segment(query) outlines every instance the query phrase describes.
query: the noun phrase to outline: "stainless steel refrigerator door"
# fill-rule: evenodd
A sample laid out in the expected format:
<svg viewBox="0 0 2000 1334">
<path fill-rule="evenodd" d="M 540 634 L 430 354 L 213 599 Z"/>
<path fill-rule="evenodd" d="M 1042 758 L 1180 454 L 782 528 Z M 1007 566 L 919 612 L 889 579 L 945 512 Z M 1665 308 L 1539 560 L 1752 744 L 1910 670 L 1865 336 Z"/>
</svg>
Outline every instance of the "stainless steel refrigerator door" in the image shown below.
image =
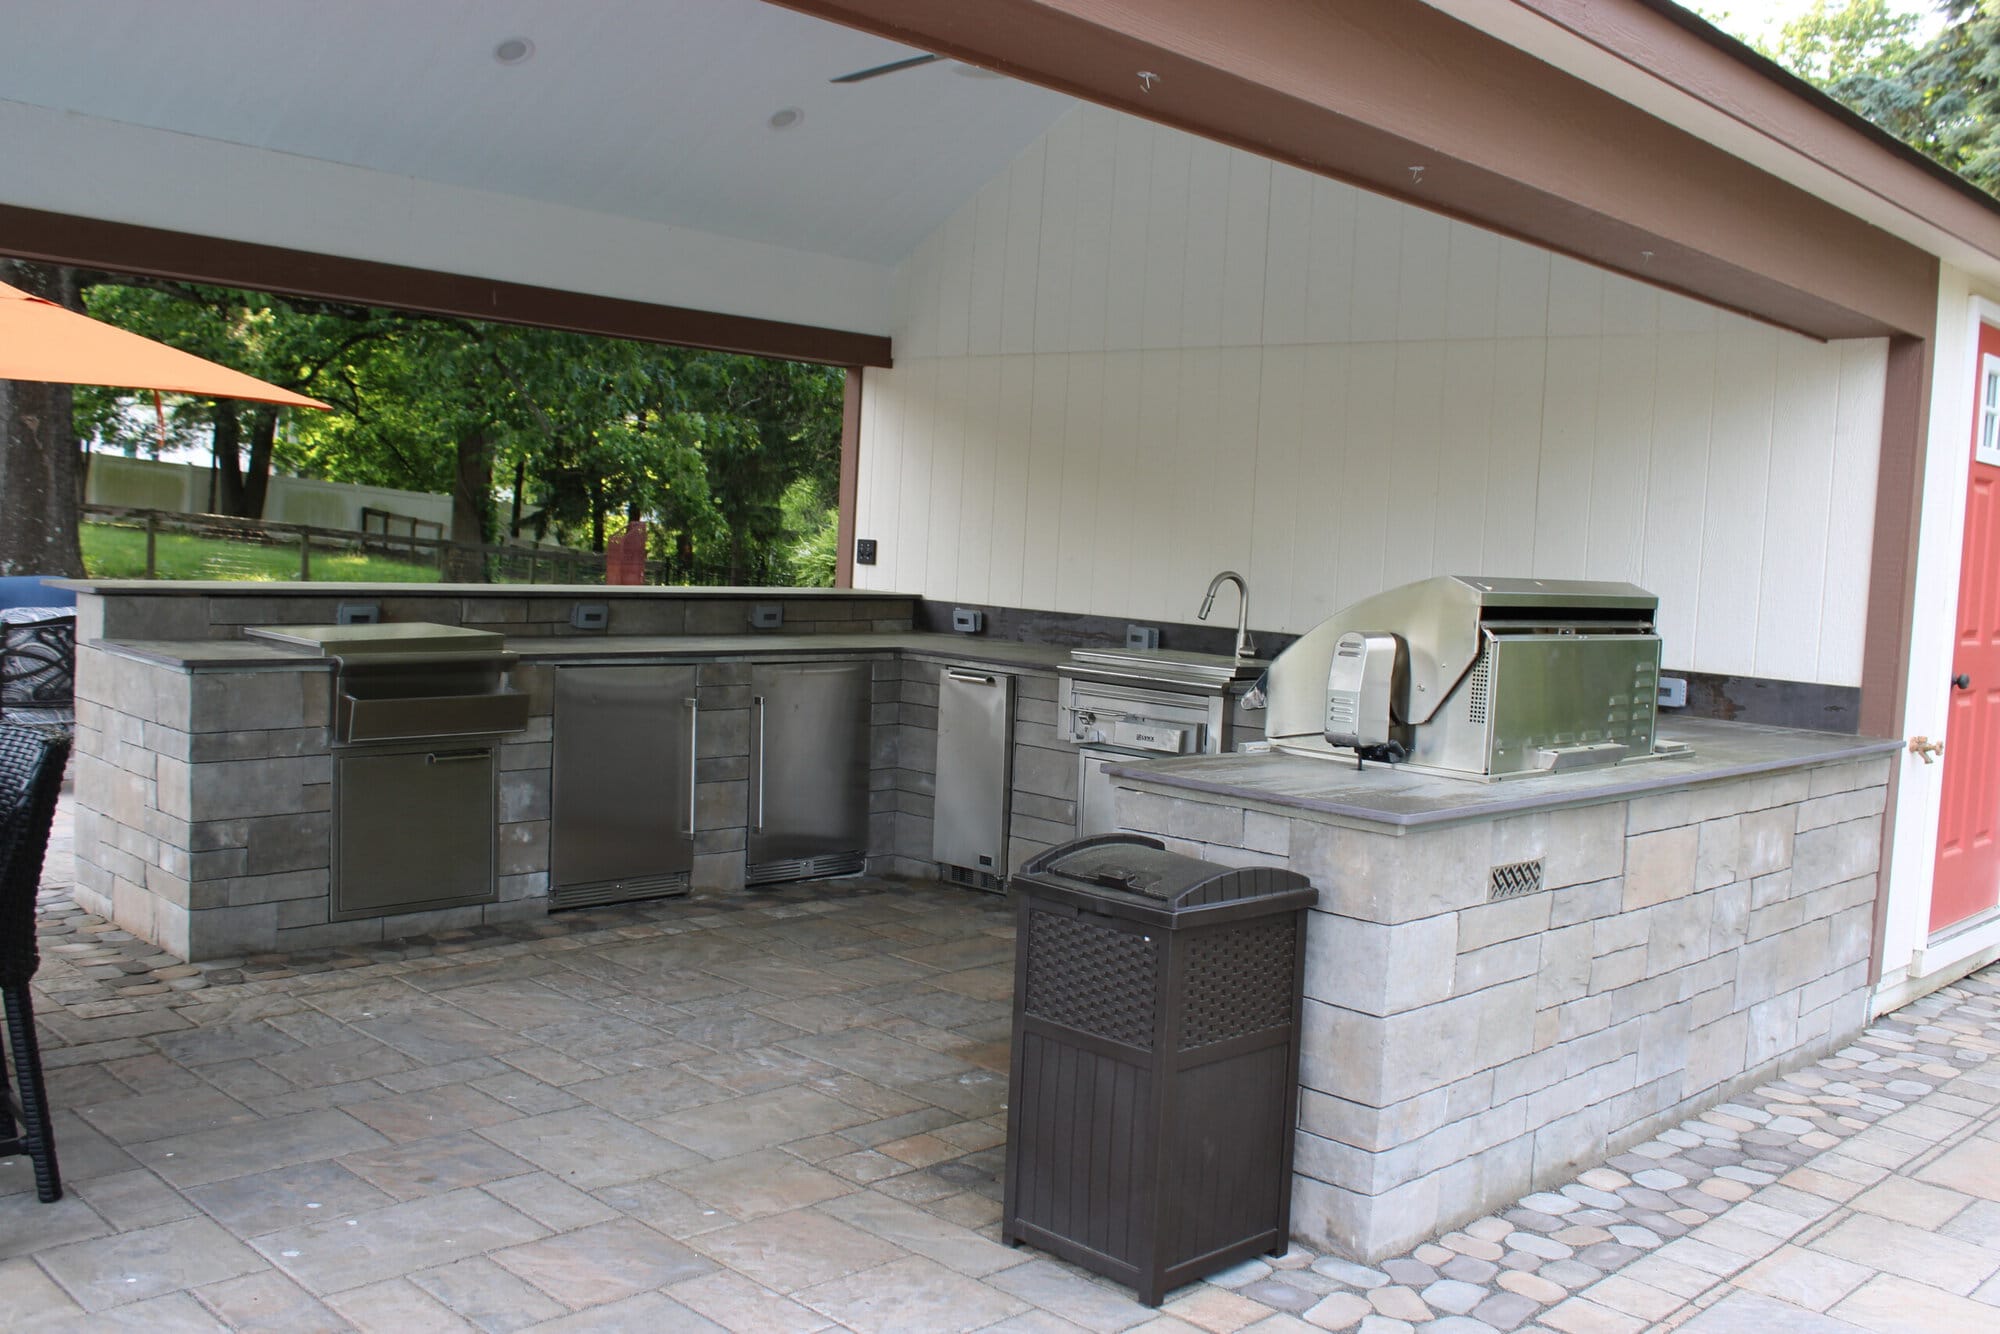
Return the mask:
<svg viewBox="0 0 2000 1334">
<path fill-rule="evenodd" d="M 746 878 L 752 883 L 859 871 L 867 851 L 872 663 L 753 664 L 752 673 L 751 744 Z"/>
<path fill-rule="evenodd" d="M 695 666 L 559 667 L 554 674 L 552 837 L 553 907 L 654 896 L 684 890 L 692 867 L 694 771 L 699 722 Z"/>
<path fill-rule="evenodd" d="M 977 669 L 952 667 L 941 673 L 932 855 L 939 863 L 976 870 L 998 878 L 1007 874 L 1006 850 L 1010 803 L 1014 676 Z"/>
</svg>

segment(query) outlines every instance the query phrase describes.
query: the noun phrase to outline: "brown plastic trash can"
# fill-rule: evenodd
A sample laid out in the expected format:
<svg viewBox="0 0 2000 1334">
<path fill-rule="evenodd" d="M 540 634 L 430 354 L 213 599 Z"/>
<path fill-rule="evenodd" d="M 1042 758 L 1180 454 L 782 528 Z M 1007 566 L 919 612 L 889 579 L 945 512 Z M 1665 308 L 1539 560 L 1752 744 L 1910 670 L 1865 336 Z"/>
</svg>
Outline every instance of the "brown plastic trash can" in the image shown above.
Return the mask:
<svg viewBox="0 0 2000 1334">
<path fill-rule="evenodd" d="M 1133 1287 L 1140 1301 L 1157 1307 L 1168 1290 L 1261 1253 L 1281 1254 L 1288 1247 L 1306 915 L 1318 892 L 1298 873 L 1264 867 L 1232 868 L 1173 853 L 1153 839 L 1115 833 L 1070 843 L 1033 859 L 1010 883 L 1019 909 L 1003 1241 L 1035 1246 Z"/>
</svg>

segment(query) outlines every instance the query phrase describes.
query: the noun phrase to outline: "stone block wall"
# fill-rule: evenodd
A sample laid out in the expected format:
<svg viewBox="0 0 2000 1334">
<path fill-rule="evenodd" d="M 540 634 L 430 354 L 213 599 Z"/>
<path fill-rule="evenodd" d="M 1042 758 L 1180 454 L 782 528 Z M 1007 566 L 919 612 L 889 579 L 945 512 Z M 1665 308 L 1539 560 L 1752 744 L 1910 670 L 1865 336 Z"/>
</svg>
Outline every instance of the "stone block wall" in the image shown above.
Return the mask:
<svg viewBox="0 0 2000 1334">
<path fill-rule="evenodd" d="M 200 959 L 339 946 L 544 913 L 550 888 L 554 665 L 519 664 L 511 684 L 531 697 L 527 727 L 497 741 L 497 902 L 347 922 L 330 917 L 335 750 L 330 746 L 331 669 L 322 664 L 187 670 L 86 645 L 79 649 L 77 759 L 78 901 L 177 955 Z M 699 663 L 694 887 L 725 890 L 743 885 L 747 837 L 752 663 L 736 659 Z M 876 725 L 874 785 L 892 792 L 896 726 Z M 875 699 L 893 702 L 902 692 L 900 661 L 886 653 L 873 661 Z"/>
<path fill-rule="evenodd" d="M 1652 796 L 1410 832 L 1188 798 L 1124 780 L 1116 795 L 1120 826 L 1161 837 L 1173 849 L 1230 864 L 1284 864 L 1307 875 L 1322 893 L 1309 925 L 1293 1230 L 1305 1242 L 1371 1260 L 1390 1254 L 1594 1163 L 1786 1067 L 1842 1046 L 1863 1024 L 1888 762 L 1875 759 L 1692 787 Z M 1541 890 L 1495 899 L 1491 868 L 1539 859 Z"/>
<path fill-rule="evenodd" d="M 901 689 L 894 706 L 894 732 L 882 742 L 875 806 L 878 830 L 889 835 L 875 846 L 889 851 L 874 869 L 886 874 L 925 878 L 937 874 L 932 845 L 940 677 L 950 660 L 905 655 L 901 665 Z M 1015 669 L 1002 669 L 1015 677 L 1008 853 L 1008 872 L 1018 870 L 1029 858 L 1075 836 L 1078 752 L 1056 732 L 1056 675 Z M 891 715 L 886 705 L 877 714 L 884 723 Z"/>
<path fill-rule="evenodd" d="M 198 959 L 353 944 L 541 912 L 548 884 L 548 711 L 498 746 L 498 902 L 360 921 L 331 920 L 331 865 L 334 756 L 329 744 L 331 678 L 323 664 L 191 671 L 82 645 L 79 651 L 76 750 L 76 848 L 79 903 L 175 954 Z"/>
</svg>

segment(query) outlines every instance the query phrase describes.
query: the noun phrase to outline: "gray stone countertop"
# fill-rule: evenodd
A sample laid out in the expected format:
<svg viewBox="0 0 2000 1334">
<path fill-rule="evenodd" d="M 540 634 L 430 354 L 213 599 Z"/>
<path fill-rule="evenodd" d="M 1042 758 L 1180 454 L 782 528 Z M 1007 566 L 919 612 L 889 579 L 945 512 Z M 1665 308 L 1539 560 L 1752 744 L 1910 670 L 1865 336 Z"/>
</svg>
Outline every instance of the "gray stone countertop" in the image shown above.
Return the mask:
<svg viewBox="0 0 2000 1334">
<path fill-rule="evenodd" d="M 867 589 L 811 587 L 728 587 L 716 586 L 500 584 L 372 582 L 299 582 L 134 580 L 67 578 L 46 580 L 47 585 L 78 592 L 117 595 L 230 597 L 313 596 L 439 596 L 589 599 L 645 597 L 668 597 L 676 600 L 717 598 L 771 600 L 816 599 L 914 599 L 921 594 Z"/>
<path fill-rule="evenodd" d="M 925 657 L 1052 673 L 1056 666 L 1069 660 L 1070 648 L 941 633 L 883 632 L 850 634 L 765 634 L 681 636 L 558 636 L 509 639 L 505 646 L 527 664 L 698 658 L 722 658 L 899 652 Z M 107 651 L 192 671 L 268 668 L 324 669 L 332 660 L 270 641 L 247 640 L 101 641 L 94 645 Z"/>
<path fill-rule="evenodd" d="M 1198 795 L 1252 803 L 1266 809 L 1408 828 L 1625 799 L 1705 783 L 1811 767 L 1896 752 L 1902 742 L 1704 719 L 1662 717 L 1660 740 L 1685 742 L 1693 748 L 1689 754 L 1563 774 L 1489 782 L 1449 778 L 1374 763 L 1357 772 L 1352 762 L 1281 753 L 1205 755 L 1107 765 L 1106 773 L 1133 786 L 1171 796 Z"/>
</svg>

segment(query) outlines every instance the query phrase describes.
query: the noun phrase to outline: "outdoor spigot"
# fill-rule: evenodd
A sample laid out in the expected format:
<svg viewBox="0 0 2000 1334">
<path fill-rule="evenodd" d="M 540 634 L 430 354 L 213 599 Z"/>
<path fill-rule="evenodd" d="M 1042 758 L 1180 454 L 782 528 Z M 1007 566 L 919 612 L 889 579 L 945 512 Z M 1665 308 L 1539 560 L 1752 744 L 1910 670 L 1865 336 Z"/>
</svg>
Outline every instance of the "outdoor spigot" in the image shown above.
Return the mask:
<svg viewBox="0 0 2000 1334">
<path fill-rule="evenodd" d="M 1197 618 L 1205 621 L 1209 617 L 1217 591 L 1225 581 L 1234 582 L 1239 589 L 1239 612 L 1234 655 L 1239 661 L 1255 657 L 1255 646 L 1247 628 L 1249 598 L 1247 584 L 1242 575 L 1232 570 L 1221 571 L 1210 581 Z"/>
</svg>

